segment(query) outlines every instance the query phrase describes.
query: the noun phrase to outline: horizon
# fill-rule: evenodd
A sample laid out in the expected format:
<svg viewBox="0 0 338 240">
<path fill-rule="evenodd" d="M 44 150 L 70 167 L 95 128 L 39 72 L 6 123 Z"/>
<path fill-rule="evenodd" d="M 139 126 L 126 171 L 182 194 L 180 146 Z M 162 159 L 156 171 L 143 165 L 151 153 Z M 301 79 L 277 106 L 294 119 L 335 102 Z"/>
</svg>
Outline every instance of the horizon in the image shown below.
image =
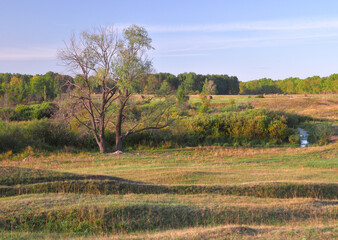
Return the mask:
<svg viewBox="0 0 338 240">
<path fill-rule="evenodd" d="M 237 77 L 242 82 L 264 78 L 270 78 L 274 80 L 281 80 L 291 77 L 303 79 L 314 76 L 326 77 L 338 72 L 335 57 L 338 53 L 338 18 L 335 13 L 338 6 L 336 1 L 272 1 L 263 0 L 234 2 L 236 1 L 157 1 L 153 0 L 141 1 L 91 1 L 70 1 L 46 2 L 41 0 L 25 1 L 2 1 L 3 13 L 0 18 L 4 24 L 0 28 L 3 35 L 0 39 L 0 72 L 8 72 L 26 74 L 44 74 L 49 71 L 70 75 L 57 59 L 56 50 L 63 48 L 72 33 L 76 33 L 101 25 L 107 26 L 113 24 L 120 29 L 132 24 L 145 27 L 153 41 L 154 50 L 148 53 L 153 60 L 153 65 L 156 72 L 167 72 L 175 75 L 186 72 L 194 72 L 198 74 L 224 74 Z"/>
</svg>

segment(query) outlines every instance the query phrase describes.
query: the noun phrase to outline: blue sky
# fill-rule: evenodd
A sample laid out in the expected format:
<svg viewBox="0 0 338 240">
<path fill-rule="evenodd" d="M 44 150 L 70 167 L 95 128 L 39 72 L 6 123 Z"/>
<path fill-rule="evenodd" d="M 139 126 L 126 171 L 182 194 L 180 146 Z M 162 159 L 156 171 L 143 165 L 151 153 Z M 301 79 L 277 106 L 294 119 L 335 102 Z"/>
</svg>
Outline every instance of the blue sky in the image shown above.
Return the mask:
<svg viewBox="0 0 338 240">
<path fill-rule="evenodd" d="M 156 71 L 177 74 L 184 72 L 194 72 L 204 74 L 225 74 L 237 76 L 241 82 L 266 77 L 274 79 L 283 79 L 291 76 L 304 78 L 315 75 L 326 76 L 338 72 L 338 1 L 334 0 L 217 0 L 118 0 L 91 0 L 0 0 L 0 72 L 43 74 L 48 71 L 53 71 L 67 74 L 66 68 L 59 63 L 56 56 L 57 49 L 62 48 L 73 32 L 78 33 L 83 30 L 88 30 L 99 25 L 115 25 L 120 29 L 131 24 L 135 24 L 146 27 L 153 42 L 154 50 L 149 53 Z"/>
</svg>

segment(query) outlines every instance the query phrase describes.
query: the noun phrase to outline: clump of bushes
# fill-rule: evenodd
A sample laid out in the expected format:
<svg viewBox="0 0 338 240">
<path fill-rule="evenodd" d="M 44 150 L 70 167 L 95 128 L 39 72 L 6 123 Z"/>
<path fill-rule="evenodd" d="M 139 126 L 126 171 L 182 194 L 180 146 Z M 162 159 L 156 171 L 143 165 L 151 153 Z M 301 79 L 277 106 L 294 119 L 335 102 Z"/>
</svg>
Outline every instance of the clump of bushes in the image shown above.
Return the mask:
<svg viewBox="0 0 338 240">
<path fill-rule="evenodd" d="M 24 121 L 36 119 L 50 118 L 59 110 L 58 105 L 52 102 L 44 102 L 40 104 L 28 105 L 18 105 L 15 109 L 13 108 L 1 108 L 0 111 L 0 119 L 4 121 Z"/>
<path fill-rule="evenodd" d="M 200 115 L 187 119 L 183 123 L 187 130 L 202 142 L 209 140 L 219 142 L 237 143 L 241 145 L 250 142 L 263 142 L 269 141 L 277 144 L 288 143 L 290 137 L 297 133 L 294 129 L 289 128 L 288 123 L 287 116 L 272 111 L 266 110 L 247 109 L 246 111 L 238 112 L 227 112 L 211 115 Z"/>
<path fill-rule="evenodd" d="M 159 130 L 151 130 L 135 134 L 128 137 L 124 140 L 124 145 L 126 149 L 144 147 L 158 147 L 167 148 L 185 146 L 212 145 L 227 146 L 269 146 L 283 144 L 299 144 L 300 138 L 296 127 L 299 126 L 310 132 L 309 142 L 314 143 L 324 144 L 329 141 L 332 133 L 332 126 L 325 123 L 316 124 L 308 121 L 309 118 L 300 115 L 261 109 L 252 109 L 251 105 L 241 104 L 230 105 L 235 108 L 234 111 L 228 111 L 228 107 L 221 112 L 212 114 L 206 114 L 200 113 L 194 116 L 185 116 L 175 122 L 172 126 Z M 89 150 L 96 150 L 97 146 L 93 135 L 84 128 L 74 129 L 64 123 L 49 119 L 36 120 L 17 122 L 8 122 L 0 121 L 0 152 L 4 153 L 10 151 L 14 153 L 23 152 L 29 145 L 35 149 L 52 150 L 67 147 Z M 107 129 L 105 134 L 108 151 L 113 151 L 115 144 L 115 135 L 114 131 Z M 29 111 L 22 108 L 20 111 L 23 117 Z"/>
<path fill-rule="evenodd" d="M 37 120 L 21 122 L 13 122 L 11 123 L 0 121 L 0 152 L 4 152 L 8 151 L 19 152 L 29 146 L 33 146 L 42 149 L 51 150 L 55 148 L 74 145 L 78 141 L 76 141 L 74 133 L 70 131 L 68 127 L 62 123 L 54 122 L 50 120 L 45 119 L 43 120 Z"/>
</svg>

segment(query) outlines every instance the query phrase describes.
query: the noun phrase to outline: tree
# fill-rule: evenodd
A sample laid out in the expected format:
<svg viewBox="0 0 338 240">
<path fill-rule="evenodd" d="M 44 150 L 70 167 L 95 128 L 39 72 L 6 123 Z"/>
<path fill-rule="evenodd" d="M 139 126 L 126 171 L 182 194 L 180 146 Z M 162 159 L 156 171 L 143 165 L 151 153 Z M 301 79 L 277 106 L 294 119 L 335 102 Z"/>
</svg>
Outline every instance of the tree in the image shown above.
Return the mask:
<svg viewBox="0 0 338 240">
<path fill-rule="evenodd" d="M 149 129 L 158 129 L 166 127 L 173 121 L 170 117 L 169 108 L 166 104 L 157 105 L 161 101 L 151 102 L 151 99 L 140 99 L 132 98 L 132 95 L 140 91 L 140 83 L 151 71 L 152 63 L 146 56 L 146 51 L 152 49 L 151 42 L 147 32 L 144 28 L 133 25 L 123 30 L 122 38 L 118 36 L 118 32 L 112 27 L 102 27 L 95 29 L 91 32 L 84 31 L 77 40 L 75 36 L 70 39 L 70 43 L 58 53 L 59 58 L 74 71 L 80 70 L 80 77 L 75 78 L 73 82 L 67 83 L 73 88 L 71 106 L 73 116 L 83 125 L 92 132 L 102 154 L 106 152 L 105 132 L 106 128 L 112 125 L 115 129 L 116 137 L 116 150 L 122 150 L 122 143 L 123 139 L 130 135 Z M 94 90 L 100 88 L 100 94 L 94 95 Z"/>
<path fill-rule="evenodd" d="M 216 84 L 211 80 L 209 80 L 206 78 L 202 89 L 202 93 L 210 95 L 215 95 L 217 92 L 216 88 Z"/>
</svg>

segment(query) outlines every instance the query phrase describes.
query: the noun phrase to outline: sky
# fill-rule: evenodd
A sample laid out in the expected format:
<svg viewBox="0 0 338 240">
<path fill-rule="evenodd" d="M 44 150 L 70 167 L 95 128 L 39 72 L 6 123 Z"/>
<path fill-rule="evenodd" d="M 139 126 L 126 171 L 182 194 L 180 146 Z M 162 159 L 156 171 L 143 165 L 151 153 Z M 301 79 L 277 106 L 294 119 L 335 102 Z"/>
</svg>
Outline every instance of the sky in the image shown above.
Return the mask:
<svg viewBox="0 0 338 240">
<path fill-rule="evenodd" d="M 95 27 L 113 25 L 121 30 L 125 27 L 134 24 L 145 27 L 149 34 L 155 49 L 148 53 L 156 72 L 168 72 L 176 75 L 185 72 L 194 72 L 200 74 L 225 74 L 238 77 L 241 82 L 263 78 L 282 79 L 290 77 L 304 78 L 316 75 L 327 76 L 338 72 L 338 1 L 334 0 L 90 0 L 0 0 L 0 73 L 43 74 L 50 71 L 68 74 L 67 69 L 57 58 L 57 50 L 64 48 L 73 33 L 78 34 L 84 30 L 90 30 Z"/>
</svg>

